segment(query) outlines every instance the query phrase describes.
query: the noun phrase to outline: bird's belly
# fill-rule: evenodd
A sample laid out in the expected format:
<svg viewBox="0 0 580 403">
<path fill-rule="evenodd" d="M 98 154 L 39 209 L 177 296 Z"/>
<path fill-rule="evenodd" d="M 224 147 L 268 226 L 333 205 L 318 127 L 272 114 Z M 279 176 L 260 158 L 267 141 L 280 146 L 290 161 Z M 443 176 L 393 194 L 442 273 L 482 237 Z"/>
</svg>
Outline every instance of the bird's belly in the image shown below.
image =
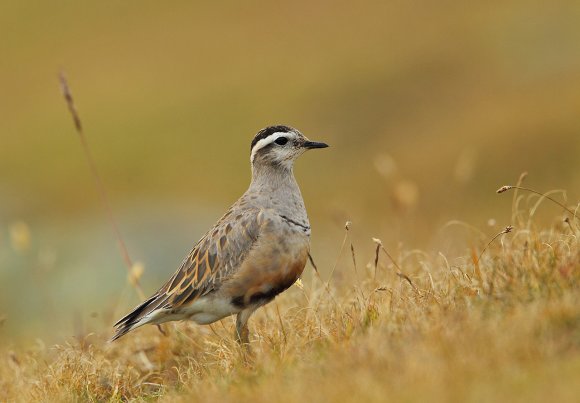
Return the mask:
<svg viewBox="0 0 580 403">
<path fill-rule="evenodd" d="M 308 255 L 308 244 L 301 240 L 298 245 L 291 245 L 284 247 L 279 244 L 269 250 L 267 246 L 247 260 L 236 275 L 224 286 L 225 295 L 230 295 L 232 305 L 242 309 L 252 305 L 262 305 L 270 301 L 279 294 L 290 287 L 301 275 L 305 266 Z"/>
<path fill-rule="evenodd" d="M 213 295 L 202 297 L 194 302 L 190 305 L 182 308 L 180 312 L 184 319 L 188 319 L 202 325 L 213 323 L 228 316 L 239 313 L 241 309 L 233 305 L 229 299 Z"/>
</svg>

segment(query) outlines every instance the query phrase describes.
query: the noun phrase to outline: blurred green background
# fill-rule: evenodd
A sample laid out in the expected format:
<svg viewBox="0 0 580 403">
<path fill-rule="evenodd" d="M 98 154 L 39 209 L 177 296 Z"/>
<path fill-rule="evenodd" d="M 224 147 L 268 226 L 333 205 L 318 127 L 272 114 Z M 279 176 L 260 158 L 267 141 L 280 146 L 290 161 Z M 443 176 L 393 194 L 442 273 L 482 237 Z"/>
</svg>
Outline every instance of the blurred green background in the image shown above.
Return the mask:
<svg viewBox="0 0 580 403">
<path fill-rule="evenodd" d="M 195 241 L 245 189 L 249 181 L 249 142 L 258 129 L 277 122 L 294 126 L 310 138 L 330 143 L 332 148 L 306 154 L 295 167 L 313 226 L 313 254 L 326 273 L 338 254 L 346 220 L 353 221 L 352 232 L 362 265 L 373 257 L 372 236 L 382 238 L 387 246 L 445 250 L 455 248 L 453 231 L 440 229 L 448 220 L 464 220 L 492 235 L 510 222 L 511 196 L 496 196 L 498 186 L 515 182 L 522 171 L 530 172 L 528 183 L 539 190 L 567 189 L 570 203 L 578 201 L 580 186 L 580 3 L 572 1 L 470 2 L 254 2 L 85 2 L 71 1 L 31 2 L 0 0 L 0 340 L 56 339 L 75 333 L 75 328 L 102 329 L 139 300 L 127 284 L 127 274 L 58 86 L 57 72 L 65 69 L 91 147 L 131 256 L 146 267 L 141 281 L 146 292 L 153 292 L 177 267 Z M 459 248 L 469 245 L 463 232 Z"/>
</svg>

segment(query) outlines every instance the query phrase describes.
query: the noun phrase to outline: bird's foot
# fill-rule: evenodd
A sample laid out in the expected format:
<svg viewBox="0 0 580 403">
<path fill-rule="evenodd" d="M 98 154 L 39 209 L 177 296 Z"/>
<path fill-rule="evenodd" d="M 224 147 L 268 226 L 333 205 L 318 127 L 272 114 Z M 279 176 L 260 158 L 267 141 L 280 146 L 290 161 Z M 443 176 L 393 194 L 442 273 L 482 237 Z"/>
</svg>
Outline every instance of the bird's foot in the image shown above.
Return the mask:
<svg viewBox="0 0 580 403">
<path fill-rule="evenodd" d="M 252 366 L 253 362 L 253 354 L 250 343 L 249 338 L 249 330 L 247 326 L 240 328 L 236 328 L 235 333 L 235 338 L 240 347 L 241 358 L 246 366 Z"/>
</svg>

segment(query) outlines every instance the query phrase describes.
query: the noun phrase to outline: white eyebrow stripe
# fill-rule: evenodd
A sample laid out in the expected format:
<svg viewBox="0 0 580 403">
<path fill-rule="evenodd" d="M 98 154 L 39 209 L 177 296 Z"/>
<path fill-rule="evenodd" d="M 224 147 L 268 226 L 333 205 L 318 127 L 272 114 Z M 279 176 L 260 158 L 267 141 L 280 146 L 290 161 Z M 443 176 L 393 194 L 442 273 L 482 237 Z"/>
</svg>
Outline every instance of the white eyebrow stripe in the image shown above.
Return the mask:
<svg viewBox="0 0 580 403">
<path fill-rule="evenodd" d="M 281 137 L 296 137 L 292 132 L 276 132 L 265 138 L 260 140 L 256 143 L 252 149 L 250 160 L 253 164 L 254 157 L 257 151 L 272 143 Z"/>
</svg>

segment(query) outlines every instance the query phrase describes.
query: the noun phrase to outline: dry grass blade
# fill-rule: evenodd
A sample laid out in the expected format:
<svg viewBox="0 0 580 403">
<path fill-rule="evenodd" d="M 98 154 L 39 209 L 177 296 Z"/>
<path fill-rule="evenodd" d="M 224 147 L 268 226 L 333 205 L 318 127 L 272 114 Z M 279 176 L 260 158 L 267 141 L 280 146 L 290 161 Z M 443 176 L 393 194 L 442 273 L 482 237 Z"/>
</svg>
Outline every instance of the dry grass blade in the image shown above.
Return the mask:
<svg viewBox="0 0 580 403">
<path fill-rule="evenodd" d="M 373 238 L 373 241 L 377 243 L 376 249 L 375 250 L 374 269 L 374 280 L 376 280 L 379 257 L 379 254 L 381 245 L 381 241 L 375 238 Z"/>
<path fill-rule="evenodd" d="M 573 217 L 578 220 L 578 218 L 574 212 L 569 208 L 560 202 L 549 196 L 548 194 L 539 192 L 533 189 L 525 187 L 513 185 L 504 185 L 497 190 L 496 193 L 500 194 L 510 190 L 515 189 L 530 192 L 540 196 L 541 198 L 545 198 L 551 201 L 565 210 Z"/>
<path fill-rule="evenodd" d="M 320 276 L 318 270 L 317 266 L 314 261 L 310 253 L 308 253 L 308 255 L 309 261 L 315 271 L 315 273 L 319 276 Z"/>
<path fill-rule="evenodd" d="M 478 265 L 483 255 L 490 245 L 500 236 L 504 234 L 510 233 L 515 228 L 513 227 L 514 226 L 508 225 L 501 231 L 494 236 L 486 245 L 480 254 L 475 262 L 474 262 L 476 266 Z"/>
<path fill-rule="evenodd" d="M 361 286 L 357 266 L 355 249 L 351 237 L 350 244 L 351 256 L 353 264 L 355 279 L 356 285 L 359 290 L 362 298 L 364 301 L 365 297 L 364 292 Z M 349 232 L 351 223 L 347 221 L 347 225 L 345 227 L 347 231 L 347 233 Z"/>
<path fill-rule="evenodd" d="M 518 220 L 517 208 L 518 204 L 518 191 L 517 189 L 513 192 L 512 203 L 512 217 L 511 222 L 515 224 Z M 516 184 L 516 186 L 521 186 L 528 175 L 528 171 L 523 171 L 520 175 Z M 519 225 L 523 227 L 524 223 L 520 221 Z"/>
<path fill-rule="evenodd" d="M 574 228 L 573 228 L 570 220 L 569 217 L 566 217 L 564 220 L 564 221 L 568 226 L 570 229 L 573 234 L 574 232 Z"/>
<path fill-rule="evenodd" d="M 133 271 L 133 263 L 129 255 L 127 247 L 122 237 L 112 211 L 104 185 L 91 152 L 88 142 L 84 133 L 82 124 L 72 96 L 72 94 L 65 75 L 61 70 L 59 74 L 60 87 L 74 122 L 75 128 L 81 142 L 82 148 L 90 168 L 98 192 L 103 206 L 119 246 L 122 257 L 130 276 Z M 133 276 L 133 285 L 142 301 L 145 297 L 137 277 Z"/>
<path fill-rule="evenodd" d="M 329 287 L 329 283 L 324 281 L 321 276 L 317 267 L 310 253 L 308 253 L 308 255 L 309 261 L 313 268 L 314 268 L 315 274 L 318 279 L 324 286 L 327 293 L 330 297 L 330 298 L 334 300 L 334 297 L 333 297 Z"/>
<path fill-rule="evenodd" d="M 402 280 L 397 288 L 375 283 L 369 271 L 361 284 L 368 298 L 358 301 L 350 282 L 337 282 L 336 304 L 324 303 L 314 310 L 310 301 L 285 295 L 257 314 L 252 331 L 260 337 L 252 344 L 254 354 L 237 348 L 230 336 L 234 321 L 225 320 L 214 326 L 204 327 L 176 323 L 171 326 L 173 337 L 163 338 L 151 329 L 143 328 L 134 333 L 131 343 L 106 344 L 105 330 L 98 332 L 85 342 L 47 348 L 41 344 L 35 348 L 0 346 L 0 401 L 256 401 L 256 396 L 282 396 L 284 401 L 300 401 L 307 390 L 313 400 L 340 401 L 354 392 L 366 402 L 383 402 L 386 395 L 397 401 L 449 400 L 450 392 L 460 400 L 468 400 L 476 393 L 477 400 L 490 400 L 489 391 L 501 390 L 492 396 L 492 401 L 517 400 L 525 390 L 527 400 L 547 400 L 560 389 L 573 398 L 557 401 L 574 401 L 579 370 L 578 338 L 580 310 L 578 287 L 580 277 L 579 244 L 575 235 L 562 234 L 557 225 L 539 231 L 532 225 L 509 240 L 489 264 L 482 265 L 481 287 L 466 273 L 478 257 L 460 256 L 456 264 L 449 264 L 445 255 L 424 255 L 425 270 L 414 272 L 412 281 L 399 270 L 407 260 L 394 261 L 379 239 L 374 241 L 393 263 L 387 263 Z M 326 297 L 323 282 L 316 282 L 315 294 Z M 447 270 L 437 270 L 439 257 L 443 257 Z M 416 284 L 420 291 L 411 291 L 406 283 Z M 432 379 L 426 385 L 416 379 Z M 512 232 L 510 226 L 499 233 Z M 430 281 L 431 288 L 421 288 Z"/>
<path fill-rule="evenodd" d="M 377 243 L 377 251 L 375 259 L 375 275 L 376 273 L 376 266 L 378 263 L 378 251 L 381 250 L 386 254 L 396 268 L 397 270 L 396 275 L 403 279 L 407 281 L 416 293 L 419 294 L 418 290 L 410 278 L 405 274 L 403 272 L 399 266 L 389 253 L 384 247 L 381 240 L 377 238 L 372 238 L 373 242 Z"/>
<path fill-rule="evenodd" d="M 337 267 L 348 239 L 348 232 L 351 224 L 350 220 L 345 223 L 345 233 L 339 252 L 335 262 L 332 268 L 329 277 L 328 282 L 329 284 Z"/>
<path fill-rule="evenodd" d="M 324 284 L 326 291 L 332 300 L 335 305 L 337 305 L 337 302 L 330 290 L 330 282 L 332 278 L 344 249 L 346 242 L 348 238 L 348 232 L 351 222 L 347 221 L 345 224 L 345 235 L 342 242 L 338 255 L 329 275 L 329 279 L 325 282 L 322 278 L 314 262 L 310 253 L 308 254 L 309 260 L 312 265 L 319 280 Z"/>
</svg>

